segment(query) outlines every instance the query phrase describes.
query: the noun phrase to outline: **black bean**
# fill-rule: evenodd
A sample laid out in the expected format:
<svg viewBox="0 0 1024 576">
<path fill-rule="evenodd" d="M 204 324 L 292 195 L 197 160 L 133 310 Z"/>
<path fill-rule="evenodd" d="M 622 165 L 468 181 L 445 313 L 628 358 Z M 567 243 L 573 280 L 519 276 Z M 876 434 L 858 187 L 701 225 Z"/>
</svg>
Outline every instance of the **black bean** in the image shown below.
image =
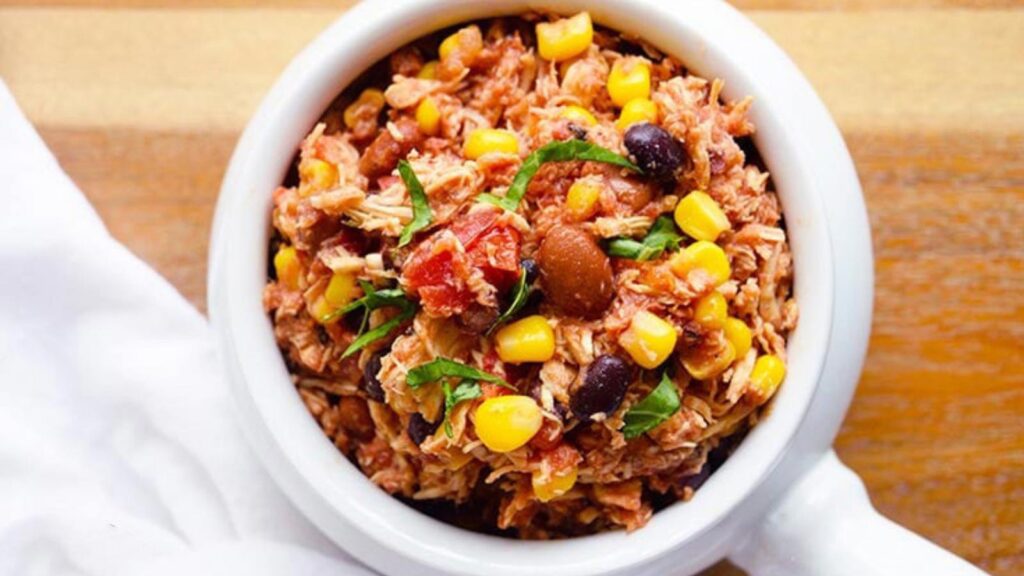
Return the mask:
<svg viewBox="0 0 1024 576">
<path fill-rule="evenodd" d="M 538 378 L 529 388 L 529 396 L 535 400 L 539 405 L 543 405 L 543 398 L 542 396 L 543 384 Z M 568 414 L 568 408 L 561 402 L 557 399 L 554 399 L 553 404 L 553 408 L 554 414 L 564 421 Z"/>
<path fill-rule="evenodd" d="M 588 133 L 585 128 L 574 123 L 570 122 L 568 125 L 568 129 L 576 139 L 586 141 Z"/>
<path fill-rule="evenodd" d="M 491 327 L 499 315 L 499 311 L 495 307 L 484 306 L 474 302 L 463 312 L 455 317 L 456 323 L 467 332 L 474 334 L 481 334 Z"/>
<path fill-rule="evenodd" d="M 527 258 L 521 261 L 521 265 L 526 275 L 526 282 L 528 286 L 533 284 L 537 279 L 539 272 L 539 268 L 535 260 L 531 258 Z"/>
<path fill-rule="evenodd" d="M 570 407 L 574 415 L 581 420 L 586 420 L 599 413 L 609 415 L 617 409 L 621 403 L 632 378 L 632 371 L 626 361 L 614 355 L 601 355 L 588 368 L 581 386 L 575 391 L 570 400 Z"/>
<path fill-rule="evenodd" d="M 626 147 L 639 167 L 647 174 L 661 180 L 671 180 L 688 160 L 686 153 L 681 143 L 660 127 L 649 123 L 641 123 L 632 125 L 625 133 L 624 142 Z"/>
<path fill-rule="evenodd" d="M 364 389 L 369 399 L 379 402 L 385 402 L 385 394 L 381 384 L 377 376 L 381 369 L 383 356 L 388 352 L 383 350 L 374 353 L 366 364 L 363 375 L 364 385 Z"/>
<path fill-rule="evenodd" d="M 683 485 L 689 487 L 693 490 L 700 488 L 713 473 L 724 463 L 735 447 L 741 434 L 734 434 L 721 440 L 718 445 L 709 452 L 705 462 L 700 471 L 683 479 Z"/>
<path fill-rule="evenodd" d="M 414 443 L 418 446 L 436 431 L 440 422 L 430 422 L 418 412 L 411 415 L 407 428 L 407 432 Z"/>
</svg>

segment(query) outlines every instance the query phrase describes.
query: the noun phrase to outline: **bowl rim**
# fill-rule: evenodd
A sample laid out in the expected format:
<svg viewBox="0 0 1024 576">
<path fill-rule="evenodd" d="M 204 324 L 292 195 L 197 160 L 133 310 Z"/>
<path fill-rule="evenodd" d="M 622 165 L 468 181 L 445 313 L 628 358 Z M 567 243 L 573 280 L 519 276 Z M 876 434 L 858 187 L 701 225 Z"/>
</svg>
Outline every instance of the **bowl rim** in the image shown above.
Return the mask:
<svg viewBox="0 0 1024 576">
<path fill-rule="evenodd" d="M 278 183 L 291 156 L 268 142 L 301 126 L 298 142 L 336 93 L 367 66 L 405 42 L 447 25 L 473 18 L 527 10 L 535 4 L 527 0 L 500 0 L 484 4 L 461 0 L 400 0 L 383 5 L 362 3 L 348 10 L 295 59 L 268 94 L 246 129 L 231 160 L 218 203 L 211 248 L 209 280 L 211 314 L 248 437 L 285 491 L 331 538 L 348 540 L 350 552 L 373 566 L 394 569 L 420 566 L 440 571 L 472 574 L 485 565 L 493 574 L 534 573 L 582 574 L 609 573 L 651 560 L 722 524 L 780 462 L 816 394 L 832 327 L 834 269 L 828 220 L 818 192 L 803 196 L 812 216 L 807 241 L 816 244 L 817 272 L 813 272 L 819 297 L 812 319 L 803 318 L 793 337 L 807 333 L 813 356 L 801 357 L 803 387 L 789 383 L 798 379 L 793 370 L 769 418 L 754 428 L 729 460 L 688 503 L 663 510 L 635 537 L 616 532 L 556 542 L 511 541 L 461 530 L 422 515 L 374 487 L 329 442 L 306 411 L 288 378 L 258 298 L 244 290 L 265 269 L 270 190 Z M 728 5 L 717 1 L 671 8 L 650 0 L 619 0 L 594 7 L 581 0 L 550 0 L 545 6 L 566 14 L 587 7 L 598 23 L 616 22 L 613 28 L 630 31 L 662 19 L 662 30 L 641 35 L 674 55 L 685 51 L 666 47 L 688 41 L 696 46 L 683 63 L 708 78 L 710 72 L 726 68 L 727 94 L 753 94 L 757 99 L 753 115 L 760 132 L 756 140 L 794 153 L 787 168 L 793 181 L 814 182 L 806 157 L 846 150 L 842 140 L 817 143 L 814 155 L 797 138 L 803 131 L 799 105 L 823 106 L 795 66 L 761 31 Z M 352 51 L 356 42 L 385 36 L 373 50 Z M 252 214 L 262 194 L 263 217 L 228 218 L 225 214 Z M 779 177 L 772 154 L 762 153 L 778 185 Z M 798 300 L 806 297 L 798 285 L 806 260 L 797 258 Z M 759 62 L 767 66 L 756 75 L 741 72 Z M 785 206 L 793 188 L 777 185 Z M 262 245 L 254 247 L 252 234 L 264 234 Z M 277 179 L 267 187 L 267 174 L 276 172 Z M 454 551 L 446 543 L 458 542 L 464 550 Z M 339 517 L 347 522 L 347 529 L 336 524 Z M 657 536 L 651 527 L 666 526 Z M 381 551 L 394 555 L 381 560 Z"/>
</svg>

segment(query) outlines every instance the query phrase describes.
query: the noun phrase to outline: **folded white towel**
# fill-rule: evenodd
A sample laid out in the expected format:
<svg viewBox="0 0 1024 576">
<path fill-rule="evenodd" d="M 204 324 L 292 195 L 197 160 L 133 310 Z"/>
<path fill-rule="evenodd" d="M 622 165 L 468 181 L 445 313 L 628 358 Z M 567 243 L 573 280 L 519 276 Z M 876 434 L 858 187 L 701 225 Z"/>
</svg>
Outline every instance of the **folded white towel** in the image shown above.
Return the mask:
<svg viewBox="0 0 1024 576">
<path fill-rule="evenodd" d="M 0 506 L 0 575 L 51 575 L 229 574 L 260 575 L 369 574 L 301 517 L 263 471 L 241 437 L 206 320 L 161 277 L 108 235 L 98 216 L 56 162 L 0 80 Z"/>
</svg>

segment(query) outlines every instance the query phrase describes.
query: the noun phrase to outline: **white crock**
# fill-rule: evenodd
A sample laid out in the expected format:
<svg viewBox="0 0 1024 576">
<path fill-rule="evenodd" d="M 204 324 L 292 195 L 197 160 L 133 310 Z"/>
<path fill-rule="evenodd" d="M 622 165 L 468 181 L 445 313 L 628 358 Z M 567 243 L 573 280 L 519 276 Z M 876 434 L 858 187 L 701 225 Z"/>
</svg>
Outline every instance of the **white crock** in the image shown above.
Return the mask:
<svg viewBox="0 0 1024 576">
<path fill-rule="evenodd" d="M 741 14 L 719 0 L 605 0 L 384 0 L 364 2 L 347 11 L 295 58 L 270 91 L 238 142 L 222 187 L 211 242 L 208 303 L 226 368 L 238 400 L 243 427 L 269 472 L 298 507 L 332 540 L 368 565 L 392 576 L 453 574 L 501 576 L 686 575 L 728 556 L 755 576 L 784 575 L 980 574 L 977 569 L 881 517 L 871 508 L 860 480 L 840 463 L 830 448 L 856 385 L 866 349 L 872 312 L 872 257 L 868 222 L 858 179 L 841 135 L 811 86 L 781 49 Z M 702 76 L 724 78 L 727 98 L 754 95 L 752 118 L 758 129 L 755 139 L 781 197 L 794 255 L 796 295 L 802 318 L 789 343 L 789 373 L 768 417 L 750 433 L 734 454 L 687 503 L 678 503 L 658 513 L 645 528 L 630 534 L 618 532 L 554 542 L 528 542 L 494 538 L 448 526 L 403 505 L 374 486 L 336 450 L 308 414 L 290 382 L 260 301 L 266 272 L 271 191 L 280 182 L 297 145 L 336 94 L 368 66 L 414 38 L 459 21 L 542 8 L 568 14 L 588 9 L 597 23 L 642 36 Z"/>
</svg>

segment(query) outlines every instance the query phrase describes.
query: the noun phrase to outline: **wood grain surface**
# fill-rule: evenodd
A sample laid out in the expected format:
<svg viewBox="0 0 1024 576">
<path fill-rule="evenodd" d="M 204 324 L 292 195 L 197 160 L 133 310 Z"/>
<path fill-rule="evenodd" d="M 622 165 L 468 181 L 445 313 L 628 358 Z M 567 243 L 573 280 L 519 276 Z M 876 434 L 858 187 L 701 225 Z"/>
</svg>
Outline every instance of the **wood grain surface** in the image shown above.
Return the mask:
<svg viewBox="0 0 1024 576">
<path fill-rule="evenodd" d="M 869 206 L 876 255 L 877 293 L 871 348 L 860 386 L 836 444 L 840 456 L 862 476 L 877 507 L 886 515 L 997 575 L 1024 575 L 1024 11 L 1020 2 L 969 0 L 743 0 L 737 3 L 787 50 L 816 87 L 842 128 L 857 165 Z M 352 0 L 42 0 L 0 0 L 0 74 L 72 178 L 80 185 L 116 237 L 163 274 L 195 305 L 205 309 L 204 279 L 208 229 L 220 180 L 237 136 L 267 88 L 289 59 Z M 739 574 L 736 569 L 722 563 L 708 574 Z"/>
</svg>

